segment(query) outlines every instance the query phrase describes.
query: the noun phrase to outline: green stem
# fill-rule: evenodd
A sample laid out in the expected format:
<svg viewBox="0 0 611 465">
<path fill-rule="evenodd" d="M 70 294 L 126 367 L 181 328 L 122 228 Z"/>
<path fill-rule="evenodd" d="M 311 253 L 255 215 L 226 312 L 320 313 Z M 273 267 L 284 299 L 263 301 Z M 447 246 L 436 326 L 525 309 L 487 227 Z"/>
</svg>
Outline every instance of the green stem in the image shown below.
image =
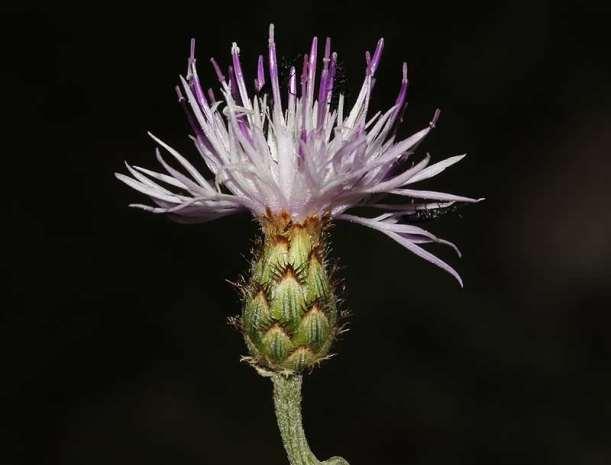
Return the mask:
<svg viewBox="0 0 611 465">
<path fill-rule="evenodd" d="M 285 376 L 276 374 L 271 376 L 274 388 L 274 403 L 277 420 L 283 443 L 291 465 L 349 465 L 347 461 L 340 457 L 333 457 L 321 463 L 312 452 L 308 444 L 302 424 L 301 407 L 301 391 L 302 375 Z"/>
</svg>

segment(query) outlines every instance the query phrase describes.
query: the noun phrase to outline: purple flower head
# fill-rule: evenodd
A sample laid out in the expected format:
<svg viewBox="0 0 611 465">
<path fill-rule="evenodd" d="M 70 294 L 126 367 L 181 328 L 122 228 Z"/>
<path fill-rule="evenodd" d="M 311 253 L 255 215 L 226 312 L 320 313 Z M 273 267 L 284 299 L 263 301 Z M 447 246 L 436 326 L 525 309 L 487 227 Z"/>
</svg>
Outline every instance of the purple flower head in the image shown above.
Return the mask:
<svg viewBox="0 0 611 465">
<path fill-rule="evenodd" d="M 340 93 L 336 107 L 332 105 L 337 55 L 331 48 L 331 39 L 326 39 L 321 61 L 316 36 L 304 60 L 298 84 L 295 68 L 291 68 L 288 86 L 283 95 L 279 82 L 274 26 L 270 24 L 266 75 L 263 56 L 259 56 L 254 79 L 247 81 L 241 62 L 240 49 L 235 42 L 231 48 L 231 65 L 226 76 L 213 58 L 211 62 L 219 82 L 222 99 L 217 101 L 211 88 L 206 91 L 197 74 L 194 45 L 192 41 L 187 72 L 177 88 L 179 100 L 184 106 L 193 132 L 191 138 L 210 174 L 206 176 L 177 151 L 151 134 L 156 143 L 171 155 L 180 170 L 166 163 L 157 148 L 157 158 L 165 173 L 128 165 L 129 176 L 117 173 L 117 178 L 150 198 L 154 205 L 131 205 L 155 213 L 167 214 L 177 221 L 192 223 L 204 222 L 243 211 L 249 211 L 257 217 L 271 214 L 288 214 L 297 222 L 312 216 L 328 215 L 333 219 L 349 221 L 380 231 L 417 255 L 449 272 L 461 283 L 460 277 L 453 268 L 421 247 L 425 243 L 437 242 L 457 248 L 452 244 L 415 225 L 403 222 L 423 211 L 447 207 L 454 202 L 475 202 L 482 200 L 414 188 L 416 184 L 435 176 L 462 159 L 464 155 L 454 156 L 430 165 L 429 155 L 415 159 L 416 148 L 435 125 L 439 114 L 437 109 L 429 125 L 403 140 L 395 140 L 396 129 L 405 106 L 407 90 L 407 65 L 403 64 L 402 77 L 396 103 L 386 111 L 367 116 L 375 75 L 380 63 L 384 41 L 380 38 L 373 54 L 367 52 L 364 80 L 355 102 L 350 109 L 346 108 L 344 98 Z M 354 207 L 378 209 L 385 212 L 375 217 L 356 216 L 348 211 Z M 381 198 L 388 196 L 405 199 L 407 203 L 380 203 Z M 262 91 L 267 79 L 271 90 L 271 98 Z M 255 81 L 250 93 L 246 83 Z"/>
</svg>

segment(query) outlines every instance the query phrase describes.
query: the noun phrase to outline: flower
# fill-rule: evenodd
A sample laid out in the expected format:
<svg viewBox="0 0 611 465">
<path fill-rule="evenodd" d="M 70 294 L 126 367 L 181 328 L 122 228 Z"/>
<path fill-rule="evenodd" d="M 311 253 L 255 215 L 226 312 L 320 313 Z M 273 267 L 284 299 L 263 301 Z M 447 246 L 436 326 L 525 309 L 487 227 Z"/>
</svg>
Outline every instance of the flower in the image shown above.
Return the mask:
<svg viewBox="0 0 611 465">
<path fill-rule="evenodd" d="M 429 154 L 412 163 L 416 148 L 435 125 L 439 115 L 439 109 L 425 128 L 403 140 L 396 140 L 396 129 L 405 107 L 408 83 L 407 64 L 403 64 L 401 85 L 394 105 L 385 112 L 368 117 L 371 95 L 384 43 L 383 39 L 379 39 L 373 55 L 367 52 L 364 82 L 350 111 L 345 108 L 345 99 L 340 93 L 336 106 L 332 105 L 337 65 L 337 54 L 331 51 L 331 40 L 326 38 L 321 70 L 318 74 L 318 40 L 313 37 L 310 53 L 305 55 L 298 86 L 296 69 L 291 67 L 285 94 L 281 94 L 273 24 L 269 27 L 268 72 L 271 89 L 271 102 L 265 92 L 266 76 L 263 56 L 259 56 L 253 95 L 249 95 L 240 60 L 240 50 L 235 42 L 231 49 L 232 64 L 225 76 L 215 60 L 211 62 L 220 83 L 223 100 L 217 100 L 211 88 L 206 93 L 197 73 L 193 40 L 186 77 L 180 77 L 181 86 L 177 86 L 178 100 L 184 107 L 193 131 L 191 138 L 209 172 L 207 177 L 172 147 L 151 134 L 152 138 L 173 157 L 184 171 L 180 171 L 165 162 L 157 148 L 157 158 L 165 173 L 126 164 L 131 176 L 117 173 L 117 178 L 150 198 L 155 206 L 136 204 L 130 205 L 155 213 L 167 214 L 177 221 L 192 223 L 204 222 L 243 211 L 249 211 L 258 218 L 273 215 L 287 215 L 298 224 L 310 217 L 322 217 L 353 222 L 382 232 L 410 251 L 449 272 L 462 284 L 460 277 L 452 267 L 423 248 L 421 244 L 435 242 L 449 245 L 459 252 L 454 245 L 415 225 L 399 222 L 420 213 L 444 208 L 455 202 L 476 202 L 480 200 L 456 195 L 412 188 L 414 184 L 435 176 L 462 159 L 465 155 L 453 156 L 431 165 Z M 348 212 L 355 207 L 368 207 L 385 212 L 375 217 L 364 217 Z M 379 203 L 384 195 L 407 199 L 407 203 Z"/>
</svg>

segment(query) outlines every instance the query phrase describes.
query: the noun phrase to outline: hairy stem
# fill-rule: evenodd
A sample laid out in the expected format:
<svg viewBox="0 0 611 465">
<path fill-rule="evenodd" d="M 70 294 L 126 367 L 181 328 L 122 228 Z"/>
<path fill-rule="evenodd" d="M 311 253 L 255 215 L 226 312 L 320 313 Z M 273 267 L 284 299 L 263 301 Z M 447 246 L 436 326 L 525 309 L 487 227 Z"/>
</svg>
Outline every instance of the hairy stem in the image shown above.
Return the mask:
<svg viewBox="0 0 611 465">
<path fill-rule="evenodd" d="M 274 403 L 277 420 L 283 443 L 291 465 L 349 465 L 347 461 L 340 457 L 333 457 L 323 462 L 318 460 L 309 447 L 302 424 L 301 407 L 301 395 L 302 375 L 294 375 L 286 377 L 282 375 L 271 375 L 274 388 Z"/>
</svg>

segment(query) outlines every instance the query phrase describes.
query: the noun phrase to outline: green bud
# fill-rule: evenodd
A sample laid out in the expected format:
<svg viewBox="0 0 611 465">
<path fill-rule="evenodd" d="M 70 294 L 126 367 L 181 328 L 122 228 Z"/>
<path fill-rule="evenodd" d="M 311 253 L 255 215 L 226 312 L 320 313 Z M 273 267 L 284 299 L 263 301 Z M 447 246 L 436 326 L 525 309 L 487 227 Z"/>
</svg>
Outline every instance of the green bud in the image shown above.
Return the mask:
<svg viewBox="0 0 611 465">
<path fill-rule="evenodd" d="M 325 249 L 323 241 L 324 231 L 324 221 L 316 217 L 309 218 L 302 223 L 296 224 L 286 215 L 270 216 L 261 219 L 263 234 L 262 246 L 253 262 L 250 280 L 245 290 L 244 306 L 241 316 L 241 325 L 250 354 L 249 361 L 258 368 L 268 371 L 284 373 L 297 373 L 314 366 L 329 355 L 329 351 L 337 331 L 337 312 L 336 301 L 326 268 Z"/>
<path fill-rule="evenodd" d="M 295 342 L 300 345 L 307 346 L 318 349 L 326 342 L 329 337 L 331 327 L 328 319 L 324 312 L 319 309 L 317 305 L 314 305 L 303 317 L 295 334 Z"/>
<path fill-rule="evenodd" d="M 276 325 L 267 330 L 261 341 L 260 347 L 261 347 L 266 351 L 265 355 L 275 362 L 279 362 L 285 359 L 291 351 L 292 347 L 292 344 L 290 339 L 281 327 Z"/>
</svg>

